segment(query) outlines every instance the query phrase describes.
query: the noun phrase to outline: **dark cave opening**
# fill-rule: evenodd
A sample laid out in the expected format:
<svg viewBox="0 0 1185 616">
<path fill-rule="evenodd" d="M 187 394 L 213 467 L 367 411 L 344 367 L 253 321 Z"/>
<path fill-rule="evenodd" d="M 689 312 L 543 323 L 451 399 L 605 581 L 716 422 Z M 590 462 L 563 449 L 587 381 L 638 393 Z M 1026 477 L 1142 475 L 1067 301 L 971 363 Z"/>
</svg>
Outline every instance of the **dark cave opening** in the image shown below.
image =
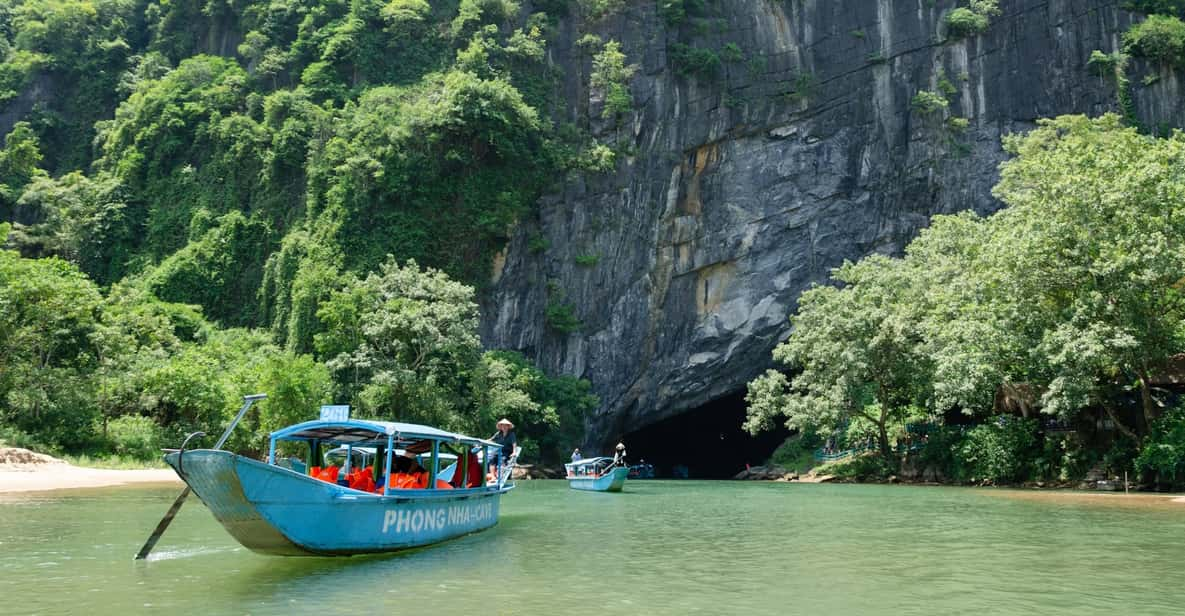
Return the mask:
<svg viewBox="0 0 1185 616">
<path fill-rule="evenodd" d="M 729 479 L 745 468 L 746 464 L 761 465 L 789 435 L 790 431 L 783 427 L 753 436 L 744 431 L 741 426 L 745 419 L 744 392 L 738 392 L 675 416 L 626 434 L 624 438 L 630 464 L 645 462 L 654 465 L 657 478 L 680 477 L 676 467 L 686 467 L 688 479 Z"/>
</svg>

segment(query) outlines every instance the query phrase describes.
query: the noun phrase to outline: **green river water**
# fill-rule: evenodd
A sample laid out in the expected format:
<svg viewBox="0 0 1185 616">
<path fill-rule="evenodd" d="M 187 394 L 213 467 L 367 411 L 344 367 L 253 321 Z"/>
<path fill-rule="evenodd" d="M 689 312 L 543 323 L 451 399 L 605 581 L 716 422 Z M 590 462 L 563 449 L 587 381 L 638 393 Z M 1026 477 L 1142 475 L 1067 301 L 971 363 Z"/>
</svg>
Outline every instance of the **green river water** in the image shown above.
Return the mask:
<svg viewBox="0 0 1185 616">
<path fill-rule="evenodd" d="M 490 530 L 429 548 L 393 555 L 344 558 L 286 558 L 255 555 L 239 547 L 195 498 L 187 504 L 149 562 L 133 563 L 132 555 L 179 491 L 177 487 L 132 487 L 0 495 L 0 614 L 105 614 L 140 613 L 265 614 L 883 614 L 1185 614 L 1185 505 L 1154 497 L 1135 499 L 950 488 L 733 482 L 633 481 L 622 494 L 576 492 L 559 481 L 524 482 L 503 499 L 500 523 Z"/>
</svg>

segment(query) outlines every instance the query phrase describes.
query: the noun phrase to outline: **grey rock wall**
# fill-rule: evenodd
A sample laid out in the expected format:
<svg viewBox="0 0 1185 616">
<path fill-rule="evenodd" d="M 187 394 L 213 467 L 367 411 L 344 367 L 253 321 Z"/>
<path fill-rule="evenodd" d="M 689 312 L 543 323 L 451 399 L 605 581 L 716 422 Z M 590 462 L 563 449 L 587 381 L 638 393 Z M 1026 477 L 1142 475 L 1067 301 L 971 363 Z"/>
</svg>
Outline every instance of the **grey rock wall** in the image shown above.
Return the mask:
<svg viewBox="0 0 1185 616">
<path fill-rule="evenodd" d="M 626 12 L 596 25 L 564 22 L 550 59 L 564 70 L 566 109 L 557 120 L 576 123 L 627 153 L 612 174 L 571 176 L 544 202 L 537 220 L 525 221 L 496 267 L 494 283 L 484 298 L 483 339 L 489 346 L 522 350 L 550 371 L 589 378 L 603 403 L 590 423 L 589 444 L 594 445 L 739 390 L 772 363 L 770 352 L 788 333 L 788 318 L 802 289 L 827 280 L 831 267 L 873 252 L 898 253 L 932 215 L 970 209 L 987 214 L 1001 206 L 990 194 L 1002 160 L 1001 135 L 1031 128 L 1037 118 L 1070 113 L 1100 114 L 1117 108 L 1114 84 L 1089 73 L 1086 62 L 1092 50 L 1114 51 L 1125 28 L 1140 18 L 1118 9 L 1118 0 L 1005 0 L 987 33 L 961 41 L 947 41 L 943 16 L 958 4 L 951 0 L 728 0 L 708 27 L 667 28 L 651 0 L 630 1 Z M 636 112 L 617 123 L 600 118 L 600 94 L 587 89 L 590 57 L 572 41 L 589 31 L 621 42 L 630 62 L 640 67 L 631 84 Z M 1184 114 L 1179 75 L 1157 67 L 1133 66 L 1137 110 L 1148 124 L 1180 125 Z M 745 56 L 713 77 L 680 76 L 669 49 L 675 42 L 718 50 L 734 42 Z M 943 80 L 954 87 L 947 112 L 925 115 L 910 107 L 918 90 L 938 91 Z M 579 331 L 566 334 L 547 328 L 548 304 L 569 304 L 582 323 Z M 947 125 L 952 116 L 969 120 L 965 132 Z M 1144 87 L 1142 74 L 1159 73 L 1156 82 Z"/>
</svg>

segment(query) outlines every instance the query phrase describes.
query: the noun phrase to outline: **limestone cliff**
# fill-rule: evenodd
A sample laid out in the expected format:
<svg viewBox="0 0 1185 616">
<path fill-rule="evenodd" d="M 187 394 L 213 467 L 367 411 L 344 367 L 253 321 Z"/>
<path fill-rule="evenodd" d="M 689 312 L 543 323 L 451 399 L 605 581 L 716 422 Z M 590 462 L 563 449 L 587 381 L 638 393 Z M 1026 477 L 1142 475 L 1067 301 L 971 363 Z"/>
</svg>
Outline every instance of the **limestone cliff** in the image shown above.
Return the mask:
<svg viewBox="0 0 1185 616">
<path fill-rule="evenodd" d="M 565 70 L 566 117 L 624 153 L 611 174 L 574 176 L 543 202 L 538 219 L 524 223 L 496 267 L 494 282 L 485 299 L 483 335 L 488 346 L 522 349 L 550 371 L 587 377 L 603 401 L 589 428 L 593 445 L 736 391 L 771 364 L 770 350 L 789 332 L 788 317 L 801 290 L 827 280 L 830 267 L 873 252 L 897 253 L 933 215 L 971 209 L 988 214 L 1002 205 L 991 196 L 1004 134 L 1030 129 L 1038 118 L 1070 113 L 1098 114 L 1119 109 L 1114 83 L 1091 73 L 1086 64 L 1092 50 L 1115 51 L 1125 28 L 1142 17 L 1120 10 L 1118 0 L 1005 0 L 985 34 L 955 41 L 947 35 L 944 16 L 959 4 L 953 0 L 729 0 L 696 23 L 667 24 L 652 1 L 628 2 L 624 12 L 594 24 L 565 20 L 550 60 Z M 588 89 L 589 53 L 574 41 L 586 31 L 620 41 L 629 61 L 640 67 L 630 84 L 635 111 L 617 123 L 601 118 L 601 93 Z M 1131 69 L 1136 114 L 1146 126 L 1181 125 L 1185 110 L 1178 73 L 1136 62 Z M 716 73 L 677 65 L 673 48 L 727 51 Z M 581 325 L 567 334 L 547 327 L 547 306 L 571 306 Z M 940 94 L 950 106 L 927 113 L 912 103 L 919 90 Z"/>
</svg>

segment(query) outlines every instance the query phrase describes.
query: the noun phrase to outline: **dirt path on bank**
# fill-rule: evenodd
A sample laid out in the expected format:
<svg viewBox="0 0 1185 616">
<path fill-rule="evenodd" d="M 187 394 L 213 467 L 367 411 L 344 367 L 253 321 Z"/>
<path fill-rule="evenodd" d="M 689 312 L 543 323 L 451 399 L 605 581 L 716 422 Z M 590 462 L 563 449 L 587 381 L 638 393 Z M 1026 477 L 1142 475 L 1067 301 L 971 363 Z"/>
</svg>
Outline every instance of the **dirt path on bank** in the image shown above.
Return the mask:
<svg viewBox="0 0 1185 616">
<path fill-rule="evenodd" d="M 130 484 L 160 483 L 179 484 L 180 480 L 172 469 L 123 470 L 84 468 L 71 465 L 53 457 L 18 448 L 0 448 L 0 493 L 40 491 L 79 488 L 103 487 Z"/>
</svg>

